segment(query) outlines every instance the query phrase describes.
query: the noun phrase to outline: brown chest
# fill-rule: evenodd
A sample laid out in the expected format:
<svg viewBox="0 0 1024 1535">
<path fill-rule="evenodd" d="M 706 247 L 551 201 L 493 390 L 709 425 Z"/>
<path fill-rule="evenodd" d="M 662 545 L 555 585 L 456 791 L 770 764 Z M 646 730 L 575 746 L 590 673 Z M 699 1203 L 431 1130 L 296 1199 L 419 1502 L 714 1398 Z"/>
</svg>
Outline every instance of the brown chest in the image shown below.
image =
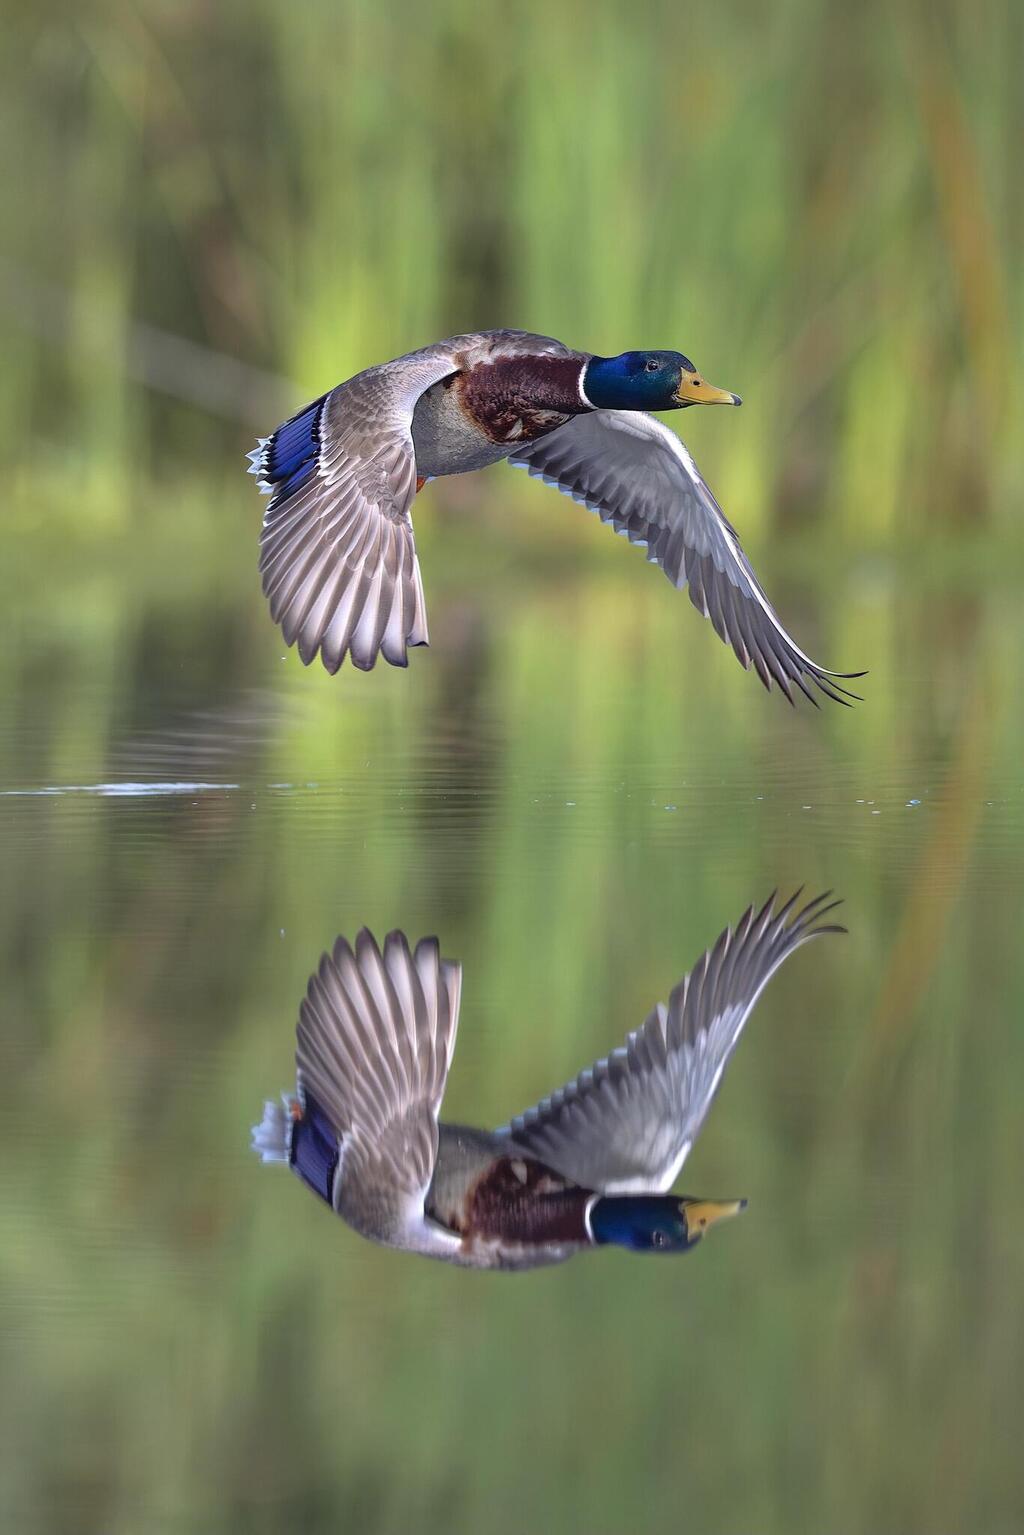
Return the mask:
<svg viewBox="0 0 1024 1535">
<path fill-rule="evenodd" d="M 526 1158 L 502 1157 L 494 1161 L 469 1190 L 461 1229 L 464 1235 L 483 1242 L 494 1241 L 531 1245 L 588 1243 L 590 1239 L 586 1224 L 586 1209 L 591 1193 L 564 1179 L 538 1162 Z"/>
<path fill-rule="evenodd" d="M 578 387 L 582 362 L 577 358 L 516 356 L 481 365 L 456 377 L 454 387 L 458 392 L 462 410 L 492 442 L 510 446 L 545 435 L 583 408 Z"/>
</svg>

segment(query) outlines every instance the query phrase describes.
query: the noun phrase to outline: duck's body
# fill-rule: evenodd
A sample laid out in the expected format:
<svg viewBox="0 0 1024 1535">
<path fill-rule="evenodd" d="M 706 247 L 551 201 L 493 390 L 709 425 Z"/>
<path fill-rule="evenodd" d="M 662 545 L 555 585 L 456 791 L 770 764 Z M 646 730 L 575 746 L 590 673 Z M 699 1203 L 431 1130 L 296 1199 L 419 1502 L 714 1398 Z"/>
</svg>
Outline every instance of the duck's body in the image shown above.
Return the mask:
<svg viewBox="0 0 1024 1535">
<path fill-rule="evenodd" d="M 364 929 L 353 948 L 340 938 L 310 980 L 298 1027 L 296 1095 L 267 1105 L 253 1143 L 265 1160 L 285 1162 L 358 1233 L 378 1243 L 476 1269 L 524 1269 L 557 1263 L 592 1247 L 613 1244 L 636 1250 L 682 1251 L 696 1244 L 713 1222 L 742 1208 L 742 1201 L 714 1202 L 669 1194 L 718 1089 L 724 1067 L 760 992 L 778 966 L 808 938 L 835 929 L 819 924 L 828 908 L 822 896 L 794 915 L 794 899 L 775 911 L 772 900 L 728 930 L 625 1044 L 550 1097 L 495 1132 L 438 1122 L 458 1021 L 461 968 L 440 958 L 437 941 L 423 939 L 413 951 L 402 933 L 391 933 L 381 949 Z"/>
<path fill-rule="evenodd" d="M 270 499 L 261 534 L 261 574 L 273 617 L 307 665 L 319 653 L 326 670 L 335 673 L 348 653 L 357 667 L 370 669 L 380 654 L 393 665 L 407 665 L 407 647 L 428 644 L 426 610 L 410 515 L 413 499 L 427 480 L 507 460 L 588 506 L 659 564 L 677 587 L 689 584 L 691 598 L 746 667 L 753 665 L 766 687 L 777 684 L 791 701 L 794 684 L 810 697 L 809 683 L 842 702 L 845 691 L 790 640 L 758 583 L 735 534 L 680 440 L 648 412 L 702 403 L 740 403 L 739 397 L 708 384 L 682 353 L 634 352 L 603 358 L 524 331 L 496 330 L 457 336 L 366 370 L 341 384 L 279 427 L 250 454 L 252 472 Z"/>
</svg>

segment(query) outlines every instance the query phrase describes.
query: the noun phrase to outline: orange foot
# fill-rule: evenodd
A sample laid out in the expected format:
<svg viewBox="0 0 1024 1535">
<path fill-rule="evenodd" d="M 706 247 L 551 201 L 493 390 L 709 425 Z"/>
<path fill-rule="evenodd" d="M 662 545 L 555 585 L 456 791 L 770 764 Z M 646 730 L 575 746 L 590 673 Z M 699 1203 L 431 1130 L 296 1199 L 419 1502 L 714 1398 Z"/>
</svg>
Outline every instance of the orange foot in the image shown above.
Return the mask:
<svg viewBox="0 0 1024 1535">
<path fill-rule="evenodd" d="M 417 476 L 416 485 L 416 494 L 420 492 L 427 481 L 428 476 Z"/>
</svg>

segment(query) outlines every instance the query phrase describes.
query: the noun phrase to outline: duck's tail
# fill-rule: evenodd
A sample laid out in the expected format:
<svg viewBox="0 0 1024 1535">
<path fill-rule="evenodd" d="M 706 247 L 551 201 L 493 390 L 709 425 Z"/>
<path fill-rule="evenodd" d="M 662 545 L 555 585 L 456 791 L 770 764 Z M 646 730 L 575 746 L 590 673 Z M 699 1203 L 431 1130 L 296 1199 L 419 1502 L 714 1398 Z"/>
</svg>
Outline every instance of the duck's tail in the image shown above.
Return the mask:
<svg viewBox="0 0 1024 1535">
<path fill-rule="evenodd" d="M 282 1093 L 280 1101 L 270 1100 L 265 1102 L 261 1122 L 252 1127 L 252 1148 L 264 1163 L 290 1163 L 292 1151 L 292 1132 L 295 1121 L 292 1111 L 293 1097 Z"/>
</svg>

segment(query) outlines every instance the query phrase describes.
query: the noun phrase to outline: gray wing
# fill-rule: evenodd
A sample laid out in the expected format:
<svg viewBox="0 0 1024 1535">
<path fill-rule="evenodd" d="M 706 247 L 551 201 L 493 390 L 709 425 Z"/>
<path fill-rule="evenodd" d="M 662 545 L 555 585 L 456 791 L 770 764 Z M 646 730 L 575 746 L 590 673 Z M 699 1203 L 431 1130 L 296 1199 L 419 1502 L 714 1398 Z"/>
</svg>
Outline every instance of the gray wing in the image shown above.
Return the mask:
<svg viewBox="0 0 1024 1535">
<path fill-rule="evenodd" d="M 821 918 L 837 904 L 822 894 L 793 915 L 799 892 L 776 911 L 774 895 L 757 914 L 750 907 L 733 929 L 726 928 L 715 945 L 673 991 L 667 1009 L 660 1003 L 624 1044 L 551 1096 L 498 1130 L 524 1151 L 580 1185 L 603 1192 L 666 1192 L 674 1183 L 705 1118 L 728 1061 L 761 991 L 784 960 L 810 938 L 843 928 L 821 924 Z"/>
<path fill-rule="evenodd" d="M 297 643 L 302 662 L 309 664 L 319 651 L 326 670 L 334 674 L 348 652 L 357 668 L 370 670 L 380 653 L 393 665 L 407 665 L 406 646 L 428 644 L 426 610 L 409 509 L 416 492 L 416 470 L 411 433 L 412 414 L 422 392 L 458 368 L 450 344 L 443 343 L 369 370 L 342 384 L 262 441 L 250 458 L 262 490 L 272 496 L 262 527 L 260 561 L 263 589 L 288 644 Z"/>
<path fill-rule="evenodd" d="M 689 583 L 691 602 L 711 621 L 722 640 L 730 644 L 746 669 L 752 665 L 768 690 L 774 682 L 792 703 L 794 683 L 814 703 L 808 682 L 839 703 L 856 697 L 833 679 L 862 675 L 829 672 L 809 659 L 787 634 L 755 575 L 737 537 L 680 438 L 654 417 L 638 411 L 596 411 L 575 417 L 550 434 L 515 451 L 508 460 L 590 508 L 633 543 L 646 546 L 648 560 L 659 565 L 678 589 Z"/>
<path fill-rule="evenodd" d="M 381 951 L 372 935 L 364 928 L 352 947 L 341 937 L 310 979 L 297 1030 L 297 1078 L 300 1092 L 313 1096 L 341 1142 L 342 1153 L 334 1200 L 336 1208 L 368 1212 L 363 1224 L 381 1224 L 381 1212 L 390 1210 L 393 1225 L 422 1214 L 423 1199 L 432 1177 L 438 1142 L 437 1117 L 454 1048 L 461 986 L 461 966 L 441 959 L 436 939 L 423 939 L 412 952 L 404 933 L 390 932 Z"/>
</svg>

